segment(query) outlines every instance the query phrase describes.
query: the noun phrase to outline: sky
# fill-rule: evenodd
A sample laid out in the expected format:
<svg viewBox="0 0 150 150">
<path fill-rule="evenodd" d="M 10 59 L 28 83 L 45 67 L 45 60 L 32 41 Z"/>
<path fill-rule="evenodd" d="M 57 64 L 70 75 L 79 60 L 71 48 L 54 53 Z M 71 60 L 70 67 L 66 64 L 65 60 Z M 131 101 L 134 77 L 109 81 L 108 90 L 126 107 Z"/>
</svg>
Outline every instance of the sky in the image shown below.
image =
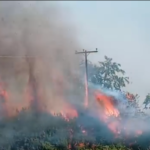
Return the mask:
<svg viewBox="0 0 150 150">
<path fill-rule="evenodd" d="M 105 55 L 112 58 L 116 62 L 120 63 L 122 65 L 122 69 L 126 70 L 126 75 L 130 77 L 131 82 L 126 89 L 132 93 L 136 94 L 137 92 L 140 96 L 140 102 L 145 98 L 146 94 L 150 92 L 150 70 L 148 67 L 150 63 L 150 18 L 150 1 L 72 1 L 67 1 L 65 2 L 60 2 L 65 8 L 69 10 L 72 17 L 73 22 L 77 29 L 79 41 L 83 49 L 90 50 L 95 50 L 95 48 L 98 48 L 98 54 L 89 54 L 89 60 L 95 63 L 104 60 Z"/>
<path fill-rule="evenodd" d="M 147 94 L 150 93 L 150 70 L 148 67 L 150 63 L 150 17 L 150 1 L 59 1 L 51 2 L 45 2 L 45 7 L 49 3 L 56 3 L 60 5 L 65 9 L 64 13 L 68 13 L 66 19 L 71 22 L 74 27 L 78 40 L 82 49 L 78 50 L 79 51 L 83 49 L 90 50 L 95 50 L 95 48 L 98 48 L 98 53 L 89 55 L 88 59 L 94 63 L 98 63 L 99 61 L 103 61 L 105 55 L 112 58 L 116 62 L 122 64 L 122 69 L 126 71 L 126 75 L 130 78 L 131 83 L 127 86 L 125 90 L 135 94 L 139 93 L 140 97 L 141 104 Z"/>
</svg>

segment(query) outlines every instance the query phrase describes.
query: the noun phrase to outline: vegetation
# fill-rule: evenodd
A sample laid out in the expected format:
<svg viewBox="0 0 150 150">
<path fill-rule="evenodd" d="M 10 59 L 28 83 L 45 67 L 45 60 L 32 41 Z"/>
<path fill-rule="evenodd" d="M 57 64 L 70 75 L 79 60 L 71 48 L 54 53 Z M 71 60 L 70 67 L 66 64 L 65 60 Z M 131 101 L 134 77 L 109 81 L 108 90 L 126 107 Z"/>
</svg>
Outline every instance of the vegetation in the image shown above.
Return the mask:
<svg viewBox="0 0 150 150">
<path fill-rule="evenodd" d="M 98 124 L 95 122 L 91 120 L 90 116 L 83 116 L 88 120 L 90 120 L 94 123 L 87 127 L 87 123 L 83 122 L 82 119 L 83 119 L 81 115 L 77 118 L 72 119 L 68 122 L 59 114 L 55 117 L 49 114 L 41 114 L 38 116 L 34 114 L 31 118 L 28 118 L 28 110 L 24 110 L 26 111 L 21 112 L 15 117 L 11 119 L 0 122 L 0 128 L 1 136 L 0 134 L 1 139 L 5 139 L 5 141 L 0 141 L 0 149 L 3 150 L 65 150 L 69 149 L 74 150 L 129 150 L 129 148 L 127 148 L 121 144 L 111 144 L 116 142 L 113 137 L 114 136 L 107 128 L 103 123 Z M 45 121 L 45 125 L 44 125 L 38 121 L 43 115 L 45 116 L 46 115 L 46 119 L 50 121 Z M 82 124 L 82 125 L 85 129 L 89 131 L 89 134 L 87 135 L 83 133 L 81 127 L 78 126 L 78 124 Z M 7 137 L 7 140 L 5 134 L 3 134 L 3 130 L 7 130 L 6 129 L 10 132 L 11 132 L 11 137 Z M 32 124 L 32 128 L 28 126 L 28 123 L 31 123 L 31 120 L 33 120 Z M 30 131 L 25 131 L 26 126 L 27 126 Z M 109 142 L 107 142 L 104 138 L 109 140 Z M 8 124 L 12 126 L 8 127 Z M 94 130 L 90 130 L 93 128 L 94 126 Z M 12 141 L 11 143 L 9 142 Z"/>
<path fill-rule="evenodd" d="M 29 115 L 27 109 L 23 109 L 16 117 L 9 119 L 5 120 L 1 120 L 0 125 L 0 138 L 3 139 L 0 143 L 0 150 L 68 150 L 66 149 L 75 150 L 138 150 L 136 149 L 144 150 L 149 147 L 149 143 L 148 139 L 150 138 L 149 134 L 145 135 L 145 134 L 138 137 L 130 137 L 130 139 L 122 139 L 124 138 L 115 139 L 112 133 L 103 122 L 98 123 L 90 116 L 85 112 L 80 112 L 79 117 L 72 119 L 68 122 L 59 114 L 55 117 L 49 114 L 39 114 L 33 113 Z M 121 65 L 117 63 L 112 61 L 112 59 L 105 56 L 105 62 L 99 62 L 99 65 L 89 64 L 89 75 L 90 81 L 94 83 L 102 86 L 106 88 L 111 89 L 119 90 L 129 84 L 129 78 L 124 76 L 125 75 L 125 71 L 121 69 Z M 134 107 L 139 110 L 137 99 L 138 99 L 138 95 L 128 94 L 128 98 L 131 97 L 131 100 L 129 101 L 129 105 Z M 143 104 L 145 104 L 145 108 L 150 102 L 150 94 L 148 94 Z M 88 134 L 83 133 L 81 127 L 88 131 Z M 143 112 L 138 111 L 138 116 L 139 114 L 146 115 Z M 8 135 L 4 134 L 6 130 L 11 134 Z M 41 118 L 46 118 L 46 120 L 42 120 Z"/>
<path fill-rule="evenodd" d="M 93 84 L 98 84 L 106 88 L 110 89 L 121 90 L 121 88 L 126 86 L 126 84 L 129 84 L 129 78 L 124 76 L 125 72 L 125 71 L 120 68 L 121 66 L 121 65 L 117 63 L 112 61 L 112 58 L 107 58 L 109 57 L 105 56 L 105 61 L 101 62 L 99 62 L 99 65 L 94 65 L 90 64 L 90 70 L 91 70 L 89 74 L 90 74 L 90 78 L 91 82 L 95 83 Z"/>
<path fill-rule="evenodd" d="M 148 104 L 150 104 L 150 93 L 148 93 L 143 103 L 145 105 L 145 109 L 147 109 Z"/>
<path fill-rule="evenodd" d="M 106 56 L 104 57 L 104 62 L 99 62 L 98 66 L 91 63 L 89 63 L 89 81 L 93 83 L 101 86 L 108 89 L 117 90 L 121 91 L 124 96 L 129 100 L 129 104 L 131 107 L 135 107 L 139 113 L 140 107 L 139 109 L 138 101 L 139 95 L 137 94 L 134 95 L 134 94 L 128 92 L 124 92 L 123 93 L 122 88 L 126 87 L 126 85 L 130 83 L 129 81 L 129 77 L 127 77 L 125 76 L 125 72 L 122 68 L 121 70 L 121 64 L 114 62 L 113 63 L 113 59 Z M 145 101 L 144 100 L 145 108 L 150 102 L 150 95 L 147 95 L 147 97 Z"/>
</svg>

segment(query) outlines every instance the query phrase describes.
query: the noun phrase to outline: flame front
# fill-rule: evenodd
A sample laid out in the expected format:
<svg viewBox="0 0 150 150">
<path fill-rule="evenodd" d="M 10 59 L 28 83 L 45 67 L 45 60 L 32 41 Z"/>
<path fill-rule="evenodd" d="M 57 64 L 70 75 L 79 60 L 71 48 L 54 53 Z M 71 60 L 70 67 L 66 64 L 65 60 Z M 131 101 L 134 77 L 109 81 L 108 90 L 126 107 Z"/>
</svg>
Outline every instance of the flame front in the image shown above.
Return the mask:
<svg viewBox="0 0 150 150">
<path fill-rule="evenodd" d="M 116 107 L 115 109 L 116 106 L 114 105 L 116 104 L 112 97 L 107 96 L 100 92 L 95 92 L 95 96 L 98 103 L 99 103 L 100 109 L 100 119 L 104 121 L 102 122 L 105 122 L 108 127 L 113 133 L 117 135 L 118 134 L 120 133 L 119 128 L 120 125 L 118 119 L 119 119 L 119 115 L 120 115 L 119 111 Z M 116 119 L 113 118 L 112 120 L 111 120 L 112 117 L 118 118 Z"/>
<path fill-rule="evenodd" d="M 54 91 L 53 103 L 43 100 L 42 102 L 41 100 L 46 97 L 46 96 L 41 88 L 34 84 L 37 82 L 35 80 L 33 84 L 33 79 L 29 78 L 29 82 L 26 87 L 27 91 L 25 95 L 26 95 L 26 102 L 19 105 L 15 104 L 17 103 L 13 104 L 11 101 L 11 95 L 14 93 L 8 92 L 4 87 L 4 85 L 1 81 L 0 88 L 0 97 L 2 110 L 1 115 L 2 117 L 2 115 L 10 117 L 17 114 L 15 110 L 14 112 L 14 107 L 15 105 L 15 109 L 16 111 L 16 109 L 20 111 L 23 107 L 29 107 L 33 108 L 33 102 L 37 102 L 39 104 L 35 106 L 35 107 L 39 108 L 35 111 L 43 111 L 51 114 L 54 116 L 57 114 L 61 114 L 61 118 L 62 116 L 67 122 L 71 119 L 79 117 L 78 116 L 78 112 L 74 106 L 65 98 L 64 94 L 64 90 L 66 85 L 64 85 L 63 78 L 59 77 L 60 78 L 54 79 L 53 80 L 55 86 Z M 98 112 L 99 119 L 105 123 L 109 129 L 111 131 L 117 136 L 121 131 L 121 125 L 120 118 L 121 118 L 119 110 L 117 108 L 117 104 L 113 97 L 108 96 L 99 91 L 96 91 L 95 93 L 96 103 L 94 104 L 98 104 L 99 107 Z M 84 134 L 88 134 L 88 131 L 86 130 L 81 126 L 80 128 L 83 135 Z M 142 130 L 139 130 L 134 134 L 138 136 L 142 134 Z M 86 97 L 88 94 L 86 89 L 85 93 Z M 90 109 L 90 104 L 89 102 L 88 109 Z M 89 101 L 85 101 L 87 105 Z"/>
<path fill-rule="evenodd" d="M 113 116 L 118 117 L 119 116 L 119 112 L 118 109 L 115 108 L 113 98 L 107 96 L 99 92 L 97 92 L 95 93 L 96 99 L 100 105 L 103 110 L 104 114 L 107 116 Z"/>
</svg>

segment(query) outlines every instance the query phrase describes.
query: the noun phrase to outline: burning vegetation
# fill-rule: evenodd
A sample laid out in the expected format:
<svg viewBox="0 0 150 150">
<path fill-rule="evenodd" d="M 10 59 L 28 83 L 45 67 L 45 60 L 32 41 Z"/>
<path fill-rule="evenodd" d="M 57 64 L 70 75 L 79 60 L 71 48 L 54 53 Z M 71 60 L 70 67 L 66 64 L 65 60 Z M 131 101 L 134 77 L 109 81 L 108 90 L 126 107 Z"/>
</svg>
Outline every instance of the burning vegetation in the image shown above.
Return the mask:
<svg viewBox="0 0 150 150">
<path fill-rule="evenodd" d="M 147 147 L 144 142 L 148 142 L 147 136 L 149 136 L 148 118 L 140 117 L 140 113 L 132 105 L 136 98 L 130 94 L 122 94 L 118 96 L 114 90 L 110 92 L 108 89 L 95 89 L 89 86 L 88 91 L 88 82 L 84 85 L 79 74 L 80 69 L 78 68 L 80 60 L 74 54 L 74 50 L 80 48 L 77 38 L 71 29 L 65 13 L 64 17 L 60 7 L 56 7 L 52 2 L 0 2 L 0 51 L 0 150 L 36 150 L 67 149 L 81 149 L 85 148 L 94 149 L 128 149 L 116 143 L 124 144 L 128 147 L 137 149 L 139 145 L 143 148 Z M 118 82 L 115 86 L 119 89 Z M 97 82 L 94 78 L 93 83 Z M 106 80 L 110 80 L 105 76 Z M 109 59 L 108 63 L 112 62 Z"/>
</svg>

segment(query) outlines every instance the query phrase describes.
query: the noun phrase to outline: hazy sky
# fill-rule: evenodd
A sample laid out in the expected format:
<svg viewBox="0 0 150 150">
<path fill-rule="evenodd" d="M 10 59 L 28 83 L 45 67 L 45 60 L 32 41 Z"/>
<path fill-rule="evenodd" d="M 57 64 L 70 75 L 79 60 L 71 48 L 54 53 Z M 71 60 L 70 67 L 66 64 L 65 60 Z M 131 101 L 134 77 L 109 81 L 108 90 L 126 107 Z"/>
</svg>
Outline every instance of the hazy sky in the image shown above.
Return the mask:
<svg viewBox="0 0 150 150">
<path fill-rule="evenodd" d="M 133 84 L 127 87 L 128 91 L 135 93 L 139 93 L 142 99 L 150 90 L 150 70 L 148 67 L 150 64 L 150 1 L 111 1 L 113 2 L 107 1 L 85 1 L 79 2 L 81 1 L 67 2 L 60 2 L 68 8 L 71 14 L 73 20 L 78 30 L 79 34 L 79 40 L 83 48 L 89 50 L 93 50 L 97 47 L 99 50 L 99 54 L 91 54 L 88 58 L 94 62 L 102 61 L 105 54 L 106 55 L 113 58 L 115 62 L 121 63 L 122 67 L 126 72 Z"/>
</svg>

